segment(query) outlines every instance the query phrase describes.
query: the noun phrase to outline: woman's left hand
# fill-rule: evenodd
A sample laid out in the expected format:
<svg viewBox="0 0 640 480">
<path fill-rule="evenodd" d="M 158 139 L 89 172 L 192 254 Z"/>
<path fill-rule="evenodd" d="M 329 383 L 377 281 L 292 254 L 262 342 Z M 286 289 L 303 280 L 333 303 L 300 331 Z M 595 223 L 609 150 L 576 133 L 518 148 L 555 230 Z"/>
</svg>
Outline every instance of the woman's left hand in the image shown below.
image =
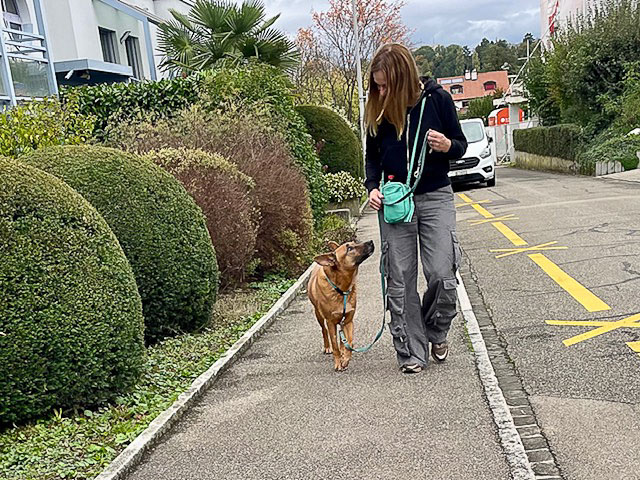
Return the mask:
<svg viewBox="0 0 640 480">
<path fill-rule="evenodd" d="M 428 144 L 433 151 L 445 153 L 449 152 L 451 145 L 451 140 L 441 133 L 431 129 L 428 132 Z"/>
</svg>

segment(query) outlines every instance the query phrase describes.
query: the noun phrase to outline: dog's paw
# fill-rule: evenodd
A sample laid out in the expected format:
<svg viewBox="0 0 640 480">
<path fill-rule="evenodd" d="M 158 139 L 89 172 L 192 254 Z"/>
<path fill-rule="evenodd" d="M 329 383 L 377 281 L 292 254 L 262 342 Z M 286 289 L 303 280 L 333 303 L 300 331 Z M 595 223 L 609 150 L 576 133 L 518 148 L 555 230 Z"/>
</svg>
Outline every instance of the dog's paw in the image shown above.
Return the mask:
<svg viewBox="0 0 640 480">
<path fill-rule="evenodd" d="M 347 359 L 343 358 L 340 363 L 342 370 L 346 370 L 348 367 L 350 360 L 351 359 Z"/>
<path fill-rule="evenodd" d="M 328 348 L 323 347 L 322 350 L 323 354 L 332 354 L 333 352 L 332 348 L 330 347 L 326 347 Z"/>
</svg>

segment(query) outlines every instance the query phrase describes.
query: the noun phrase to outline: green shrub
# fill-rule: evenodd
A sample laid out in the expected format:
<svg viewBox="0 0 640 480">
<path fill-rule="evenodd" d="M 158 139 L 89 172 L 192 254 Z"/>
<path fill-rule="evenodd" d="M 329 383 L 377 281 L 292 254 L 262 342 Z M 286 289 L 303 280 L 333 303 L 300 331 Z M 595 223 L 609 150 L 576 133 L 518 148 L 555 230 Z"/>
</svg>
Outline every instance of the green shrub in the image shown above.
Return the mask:
<svg viewBox="0 0 640 480">
<path fill-rule="evenodd" d="M 164 168 L 175 176 L 192 196 L 205 215 L 210 236 L 215 249 L 220 273 L 221 288 L 233 286 L 243 281 L 255 252 L 259 213 L 253 193 L 255 182 L 248 176 L 240 172 L 237 166 L 218 154 L 213 154 L 198 150 L 191 150 L 184 148 L 169 148 L 148 152 L 145 157 Z"/>
<path fill-rule="evenodd" d="M 601 2 L 590 2 L 592 6 L 588 15 L 580 15 L 567 25 L 562 27 L 553 37 L 553 47 L 546 52 L 544 61 L 536 64 L 533 84 L 527 83 L 528 90 L 533 94 L 535 107 L 544 109 L 543 114 L 553 116 L 558 112 L 561 121 L 576 123 L 588 128 L 590 133 L 608 127 L 621 112 L 605 108 L 612 98 L 620 96 L 624 90 L 625 66 L 630 62 L 637 61 L 640 55 L 640 9 L 636 0 L 608 0 Z"/>
<path fill-rule="evenodd" d="M 327 173 L 324 177 L 330 202 L 337 203 L 352 199 L 360 199 L 366 191 L 361 180 L 355 178 L 347 172 L 340 172 L 338 173 Z"/>
<path fill-rule="evenodd" d="M 132 386 L 138 377 L 144 362 L 143 321 L 141 303 L 131 268 L 116 238 L 105 221 L 85 199 L 57 178 L 14 160 L 0 159 L 0 293 L 0 424 L 25 420 L 45 414 L 54 408 L 93 404 L 110 398 Z"/>
<path fill-rule="evenodd" d="M 254 192 L 260 214 L 255 253 L 260 264 L 253 267 L 260 273 L 283 271 L 294 273 L 302 266 L 297 255 L 302 250 L 306 250 L 311 238 L 312 231 L 309 195 L 304 177 L 296 166 L 281 134 L 270 127 L 270 120 L 252 111 L 241 112 L 233 110 L 216 114 L 206 112 L 198 107 L 191 107 L 172 119 L 159 121 L 154 124 L 147 122 L 131 125 L 124 124 L 111 130 L 108 141 L 112 145 L 134 152 L 144 152 L 165 148 L 181 148 L 199 149 L 222 156 L 238 166 L 239 170 L 253 179 L 256 185 Z M 287 236 L 284 242 L 282 235 Z"/>
<path fill-rule="evenodd" d="M 205 109 L 218 113 L 239 108 L 244 111 L 251 111 L 268 119 L 270 124 L 284 137 L 295 162 L 301 169 L 307 181 L 314 219 L 317 224 L 324 214 L 327 198 L 322 177 L 321 163 L 314 149 L 312 138 L 308 133 L 305 120 L 295 109 L 293 95 L 294 88 L 288 77 L 277 68 L 264 64 L 254 64 L 246 66 L 219 69 L 203 73 L 202 99 Z"/>
<path fill-rule="evenodd" d="M 217 291 L 218 275 L 216 260 L 202 212 L 176 179 L 161 168 L 138 156 L 103 147 L 70 146 L 50 148 L 33 152 L 20 159 L 59 177 L 83 195 L 103 216 L 116 235 L 133 269 L 143 305 L 147 340 L 152 341 L 184 331 L 192 331 L 206 324 L 210 319 Z"/>
<path fill-rule="evenodd" d="M 557 157 L 568 160 L 577 161 L 580 154 L 584 149 L 586 143 L 585 136 L 580 126 L 571 124 L 563 124 L 550 127 L 538 127 L 527 129 L 514 130 L 514 145 L 516 150 L 533 154 Z"/>
<path fill-rule="evenodd" d="M 640 150 L 640 135 L 620 135 L 603 142 L 592 142 L 587 150 L 581 154 L 579 159 L 581 164 L 591 169 L 595 170 L 595 163 L 599 161 L 619 161 L 626 170 L 630 170 L 638 168 L 639 160 L 637 154 Z"/>
<path fill-rule="evenodd" d="M 42 147 L 67 144 L 83 144 L 92 136 L 95 118 L 80 114 L 78 105 L 73 102 L 69 102 L 63 106 L 57 99 L 45 99 L 40 101 L 34 101 L 15 107 L 4 113 L 0 114 L 0 155 L 11 157 L 16 157 L 26 152 Z"/>
<path fill-rule="evenodd" d="M 337 113 L 327 107 L 308 105 L 296 107 L 296 110 L 304 117 L 309 131 L 317 147 L 321 164 L 328 166 L 328 172 L 333 173 L 345 171 L 357 178 L 364 178 L 361 144 L 357 136 L 346 121 Z"/>
<path fill-rule="evenodd" d="M 140 114 L 151 114 L 159 118 L 165 118 L 198 101 L 198 88 L 202 78 L 198 74 L 185 78 L 168 79 L 152 82 L 144 82 L 100 84 L 92 86 L 69 87 L 62 90 L 61 97 L 65 103 L 71 102 L 77 104 L 80 113 L 93 116 L 95 120 L 95 134 L 102 139 L 105 130 L 110 123 L 130 120 Z"/>
</svg>

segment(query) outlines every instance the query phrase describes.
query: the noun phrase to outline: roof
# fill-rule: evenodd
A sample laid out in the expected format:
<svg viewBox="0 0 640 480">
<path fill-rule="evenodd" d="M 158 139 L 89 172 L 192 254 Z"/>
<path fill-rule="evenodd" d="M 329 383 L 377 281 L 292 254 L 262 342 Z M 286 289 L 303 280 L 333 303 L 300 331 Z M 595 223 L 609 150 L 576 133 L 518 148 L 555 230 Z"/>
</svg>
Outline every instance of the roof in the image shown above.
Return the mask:
<svg viewBox="0 0 640 480">
<path fill-rule="evenodd" d="M 500 89 L 506 92 L 509 86 L 508 72 L 503 70 L 498 71 L 479 73 L 477 80 L 466 80 L 464 75 L 449 77 L 438 78 L 437 81 L 444 89 L 451 93 L 451 87 L 455 85 L 461 85 L 464 92 L 457 94 L 451 94 L 455 102 L 456 101 L 468 100 L 493 94 L 495 90 L 486 91 L 484 86 L 486 82 L 492 81 L 496 83 L 496 89 Z"/>
</svg>

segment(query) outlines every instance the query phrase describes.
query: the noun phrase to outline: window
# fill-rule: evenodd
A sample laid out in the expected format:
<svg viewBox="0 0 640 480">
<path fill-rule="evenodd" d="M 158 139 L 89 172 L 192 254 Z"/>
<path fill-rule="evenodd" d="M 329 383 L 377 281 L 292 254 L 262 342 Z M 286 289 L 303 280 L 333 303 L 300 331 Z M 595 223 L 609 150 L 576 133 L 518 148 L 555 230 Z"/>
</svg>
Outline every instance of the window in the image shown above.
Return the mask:
<svg viewBox="0 0 640 480">
<path fill-rule="evenodd" d="M 464 135 L 468 143 L 474 143 L 479 142 L 483 140 L 485 136 L 484 127 L 482 123 L 478 121 L 471 121 L 467 122 L 461 122 L 461 127 Z"/>
<path fill-rule="evenodd" d="M 462 101 L 462 107 L 465 108 L 469 107 L 470 103 L 470 101 L 469 100 L 466 100 Z"/>
<path fill-rule="evenodd" d="M 484 83 L 484 87 L 485 91 L 492 91 L 496 90 L 496 82 L 494 81 L 488 81 Z"/>
<path fill-rule="evenodd" d="M 453 85 L 451 88 L 451 94 L 462 94 L 463 92 L 463 86 L 461 85 Z"/>
<path fill-rule="evenodd" d="M 19 15 L 19 13 L 16 2 L 15 0 L 3 0 L 4 8 L 4 12 L 15 15 Z"/>
<path fill-rule="evenodd" d="M 143 74 L 142 65 L 140 57 L 140 46 L 138 38 L 131 36 L 126 38 L 125 42 L 128 64 L 128 65 L 132 67 L 133 73 L 133 77 L 139 80 L 143 79 Z"/>
<path fill-rule="evenodd" d="M 109 30 L 99 27 L 100 42 L 101 44 L 103 54 L 103 58 L 105 62 L 114 63 L 118 63 L 118 58 L 116 46 L 116 40 L 114 31 Z"/>
</svg>

